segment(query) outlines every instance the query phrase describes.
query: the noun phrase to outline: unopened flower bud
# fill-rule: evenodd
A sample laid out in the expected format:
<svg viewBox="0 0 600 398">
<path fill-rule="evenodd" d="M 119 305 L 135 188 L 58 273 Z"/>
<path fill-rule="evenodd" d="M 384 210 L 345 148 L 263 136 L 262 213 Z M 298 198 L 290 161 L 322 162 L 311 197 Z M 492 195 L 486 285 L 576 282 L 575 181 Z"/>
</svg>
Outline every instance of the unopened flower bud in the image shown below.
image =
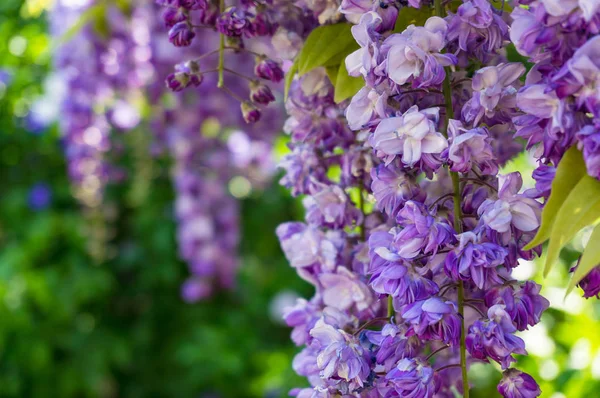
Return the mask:
<svg viewBox="0 0 600 398">
<path fill-rule="evenodd" d="M 282 80 L 284 76 L 284 73 L 280 66 L 277 62 L 262 56 L 256 58 L 256 64 L 254 69 L 255 75 L 261 78 L 272 81 L 276 83 Z"/>
<path fill-rule="evenodd" d="M 253 123 L 257 122 L 260 118 L 261 117 L 261 113 L 259 109 L 255 107 L 252 103 L 248 101 L 245 101 L 241 103 L 241 109 L 243 116 L 244 120 L 248 123 Z"/>
<path fill-rule="evenodd" d="M 257 81 L 252 81 L 249 86 L 250 86 L 250 99 L 255 103 L 263 105 L 266 105 L 275 100 L 275 98 L 271 90 L 268 86 Z"/>
<path fill-rule="evenodd" d="M 187 21 L 177 23 L 170 29 L 169 34 L 169 41 L 174 45 L 178 47 L 182 47 L 189 46 L 195 36 L 195 34 L 190 26 Z"/>
</svg>

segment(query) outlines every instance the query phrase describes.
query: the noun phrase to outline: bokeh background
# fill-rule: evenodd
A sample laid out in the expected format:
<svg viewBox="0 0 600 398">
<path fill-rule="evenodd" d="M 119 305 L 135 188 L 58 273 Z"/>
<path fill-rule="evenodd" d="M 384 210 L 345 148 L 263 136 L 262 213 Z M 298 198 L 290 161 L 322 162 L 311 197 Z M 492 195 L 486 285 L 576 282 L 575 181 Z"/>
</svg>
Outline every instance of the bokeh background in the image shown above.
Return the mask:
<svg viewBox="0 0 600 398">
<path fill-rule="evenodd" d="M 241 266 L 235 291 L 221 292 L 200 303 L 188 304 L 180 298 L 180 287 L 187 275 L 187 267 L 178 259 L 173 214 L 173 188 L 169 176 L 169 157 L 153 158 L 146 173 L 139 173 L 108 190 L 104 210 L 108 223 L 95 229 L 72 196 L 57 125 L 39 126 L 30 117 L 35 102 L 53 88 L 50 77 L 52 43 L 47 33 L 45 14 L 52 0 L 0 0 L 0 397 L 284 397 L 290 388 L 303 385 L 304 381 L 293 373 L 291 362 L 297 350 L 289 338 L 289 331 L 279 318 L 283 307 L 299 296 L 309 297 L 313 292 L 286 263 L 273 232 L 280 222 L 302 218 L 302 206 L 273 180 L 264 190 L 253 192 L 241 201 L 242 223 Z M 543 280 L 535 262 L 522 264 L 515 277 L 533 278 L 544 285 L 543 293 L 552 303 L 539 326 L 522 334 L 531 355 L 520 360 L 519 368 L 537 377 L 546 398 L 600 397 L 600 305 L 597 299 L 583 300 L 577 292 L 564 297 L 568 269 L 577 257 L 588 234 L 585 230 L 561 257 L 562 264 Z M 498 396 L 494 388 L 501 374 L 492 366 L 473 366 L 474 397 Z M 136 161 L 136 145 L 145 140 L 141 132 L 137 139 L 125 140 L 126 147 L 119 161 L 128 168 Z M 100 234 L 107 242 L 105 261 L 97 262 L 88 253 L 95 234 Z M 524 154 L 507 167 L 529 175 L 533 166 Z M 286 149 L 282 138 L 275 147 L 275 157 L 282 156 Z"/>
</svg>

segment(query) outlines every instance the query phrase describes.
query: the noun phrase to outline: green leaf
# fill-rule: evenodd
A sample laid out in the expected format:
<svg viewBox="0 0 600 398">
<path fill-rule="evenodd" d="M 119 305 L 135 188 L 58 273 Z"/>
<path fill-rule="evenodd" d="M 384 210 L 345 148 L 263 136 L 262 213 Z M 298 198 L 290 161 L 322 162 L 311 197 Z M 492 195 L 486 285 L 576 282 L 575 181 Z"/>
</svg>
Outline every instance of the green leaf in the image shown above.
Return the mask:
<svg viewBox="0 0 600 398">
<path fill-rule="evenodd" d="M 302 75 L 320 66 L 332 66 L 340 63 L 344 57 L 358 47 L 351 33 L 351 25 L 346 23 L 339 23 L 337 24 L 321 26 L 312 31 L 308 37 L 300 53 L 297 58 L 299 75 Z"/>
<path fill-rule="evenodd" d="M 359 90 L 365 86 L 364 78 L 360 77 L 355 77 L 349 76 L 346 68 L 345 63 L 341 63 L 338 70 L 335 86 L 334 100 L 337 104 L 355 95 Z"/>
<path fill-rule="evenodd" d="M 423 26 L 429 17 L 433 16 L 433 8 L 428 8 L 430 7 L 420 9 L 409 7 L 404 7 L 399 10 L 397 19 L 394 28 L 393 33 L 400 33 L 406 29 L 410 25 Z"/>
<path fill-rule="evenodd" d="M 570 293 L 577 284 L 594 268 L 600 263 L 600 246 L 598 243 L 600 240 L 600 224 L 594 228 L 588 243 L 581 258 L 580 262 L 574 273 L 574 274 L 567 288 L 566 294 Z"/>
<path fill-rule="evenodd" d="M 555 218 L 570 192 L 587 172 L 582 155 L 574 146 L 565 153 L 557 168 L 556 175 L 552 183 L 552 187 L 551 194 L 542 212 L 542 218 L 540 227 L 536 235 L 533 239 L 524 249 L 529 250 L 546 241 L 550 236 Z"/>
<path fill-rule="evenodd" d="M 335 86 L 335 85 L 337 81 L 338 72 L 339 68 L 339 63 L 338 65 L 330 66 L 326 67 L 326 72 L 331 83 Z"/>
<path fill-rule="evenodd" d="M 558 212 L 554 221 L 548 247 L 544 275 L 547 275 L 553 265 L 557 260 L 561 249 L 576 235 L 578 231 L 588 225 L 594 224 L 600 217 L 600 181 L 586 174 L 571 191 L 565 200 Z"/>
<path fill-rule="evenodd" d="M 288 71 L 286 77 L 285 76 L 284 95 L 284 100 L 288 100 L 287 99 L 291 85 L 298 70 L 298 58 L 296 58 L 296 59 Z"/>
</svg>

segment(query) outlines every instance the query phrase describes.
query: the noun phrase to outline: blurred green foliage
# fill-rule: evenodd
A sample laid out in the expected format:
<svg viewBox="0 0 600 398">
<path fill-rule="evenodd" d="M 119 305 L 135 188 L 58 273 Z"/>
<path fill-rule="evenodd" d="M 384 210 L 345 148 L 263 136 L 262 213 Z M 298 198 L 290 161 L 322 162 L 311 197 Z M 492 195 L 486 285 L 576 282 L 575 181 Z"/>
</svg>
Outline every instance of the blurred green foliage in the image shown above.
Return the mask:
<svg viewBox="0 0 600 398">
<path fill-rule="evenodd" d="M 283 258 L 273 233 L 279 222 L 302 218 L 298 205 L 275 183 L 261 195 L 255 194 L 242 203 L 243 237 L 241 251 L 242 263 L 237 290 L 191 306 L 182 302 L 178 289 L 187 274 L 186 266 L 177 259 L 172 208 L 173 196 L 167 160 L 153 162 L 150 172 L 139 172 L 145 141 L 132 133 L 117 161 L 130 171 L 130 178 L 122 185 L 110 188 L 107 197 L 109 259 L 99 265 L 90 258 L 87 248 L 93 226 L 71 195 L 58 133 L 55 128 L 35 135 L 26 129 L 29 106 L 42 91 L 42 82 L 48 71 L 50 44 L 41 12 L 50 2 L 45 0 L 1 0 L 0 11 L 0 69 L 10 72 L 10 83 L 0 87 L 0 347 L 0 397 L 243 397 L 285 396 L 289 388 L 307 383 L 290 369 L 296 349 L 289 339 L 289 330 L 271 315 L 272 300 L 282 292 L 295 292 L 308 298 L 312 293 L 308 285 L 299 279 Z M 543 292 L 553 302 L 541 325 L 524 334 L 531 356 L 521 359 L 517 366 L 539 379 L 545 398 L 600 397 L 600 307 L 597 300 L 583 300 L 574 293 L 563 301 L 568 269 L 581 250 L 586 231 L 561 254 L 562 267 L 555 267 L 549 277 L 542 281 L 535 264 L 525 264 L 523 270 L 545 286 Z M 498 396 L 494 388 L 501 374 L 492 366 L 475 366 L 470 370 L 475 389 L 472 397 Z M 28 191 L 39 181 L 50 185 L 53 197 L 48 209 L 34 212 L 27 204 Z M 506 169 L 519 169 L 527 177 L 528 158 L 522 155 Z"/>
</svg>

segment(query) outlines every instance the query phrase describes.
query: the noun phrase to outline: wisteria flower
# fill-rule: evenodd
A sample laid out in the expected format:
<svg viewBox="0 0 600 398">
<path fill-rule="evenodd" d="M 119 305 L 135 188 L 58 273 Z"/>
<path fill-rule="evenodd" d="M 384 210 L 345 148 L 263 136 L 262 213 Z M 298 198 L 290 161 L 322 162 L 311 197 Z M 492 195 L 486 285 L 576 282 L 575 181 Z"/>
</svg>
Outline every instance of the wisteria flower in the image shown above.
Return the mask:
<svg viewBox="0 0 600 398">
<path fill-rule="evenodd" d="M 439 117 L 439 108 L 430 108 L 419 111 L 418 106 L 413 106 L 400 116 L 383 119 L 376 128 L 372 138 L 372 143 L 379 156 L 384 159 L 386 164 L 390 164 L 397 155 L 402 155 L 402 163 L 413 167 L 421 158 L 422 154 L 439 154 L 447 147 L 448 143 L 441 133 L 437 131 L 437 121 Z"/>
<path fill-rule="evenodd" d="M 394 218 L 401 207 L 410 199 L 421 199 L 425 196 L 421 192 L 415 178 L 393 164 L 386 165 L 381 165 L 372 169 L 370 174 L 372 179 L 371 189 L 375 197 L 378 209 L 384 212 L 389 216 Z"/>
<path fill-rule="evenodd" d="M 508 314 L 503 310 L 503 306 L 499 305 L 495 305 L 488 310 L 488 317 L 491 319 L 486 321 L 479 320 L 470 326 L 466 339 L 467 351 L 475 358 L 486 361 L 490 358 L 499 363 L 503 369 L 507 369 L 511 363 L 516 361 L 511 354 L 527 354 L 523 340 L 513 334 L 516 330 Z"/>
<path fill-rule="evenodd" d="M 522 284 L 512 284 L 495 287 L 488 291 L 485 296 L 485 304 L 489 307 L 498 304 L 504 305 L 504 310 L 509 314 L 518 331 L 526 330 L 529 326 L 533 326 L 540 322 L 542 313 L 549 307 L 549 301 L 540 295 L 541 286 L 532 281 L 527 281 Z"/>
<path fill-rule="evenodd" d="M 400 360 L 395 368 L 388 372 L 385 378 L 393 390 L 389 393 L 385 395 L 385 398 L 397 397 L 418 398 L 432 398 L 436 391 L 436 384 L 434 374 L 434 370 L 424 361 L 418 358 L 405 358 Z"/>
<path fill-rule="evenodd" d="M 491 175 L 495 175 L 498 170 L 497 162 L 491 148 L 489 133 L 486 128 L 477 128 L 469 130 L 465 129 L 460 121 L 451 119 L 448 126 L 448 130 L 450 137 L 450 144 L 448 148 L 448 159 L 450 163 L 450 169 L 457 172 L 466 173 L 470 172 L 475 165 L 482 174 Z"/>
<path fill-rule="evenodd" d="M 369 331 L 365 332 L 369 341 L 379 347 L 377 351 L 375 359 L 378 364 L 385 365 L 387 369 L 391 369 L 401 358 L 412 358 L 417 354 L 417 350 L 420 345 L 419 339 L 415 336 L 411 337 L 406 336 L 406 328 L 400 325 L 389 323 L 384 325 L 380 331 Z"/>
<path fill-rule="evenodd" d="M 455 280 L 467 280 L 471 281 L 480 289 L 486 289 L 494 285 L 502 284 L 502 280 L 498 274 L 497 267 L 503 264 L 504 260 L 508 253 L 504 248 L 494 243 L 488 242 L 481 242 L 475 233 L 469 231 L 458 235 L 459 245 L 452 251 L 448 253 L 445 262 L 445 267 L 447 274 Z"/>
<path fill-rule="evenodd" d="M 541 395 L 541 389 L 535 380 L 528 374 L 517 369 L 508 369 L 503 372 L 503 376 L 497 387 L 499 393 L 505 398 L 535 398 Z"/>
<path fill-rule="evenodd" d="M 368 78 L 379 63 L 379 35 L 376 31 L 383 21 L 380 15 L 374 12 L 367 12 L 361 16 L 359 23 L 351 28 L 352 35 L 360 47 L 360 48 L 347 56 L 344 62 L 349 75 L 356 77 L 361 76 Z"/>
<path fill-rule="evenodd" d="M 456 64 L 456 56 L 449 54 L 442 54 L 441 52 L 445 45 L 445 37 L 448 27 L 446 22 L 438 17 L 430 17 L 422 27 L 412 25 L 400 34 L 393 34 L 384 41 L 381 49 L 387 53 L 386 70 L 389 78 L 397 84 L 402 85 L 412 80 L 414 86 L 419 88 L 436 86 L 442 83 L 445 77 L 444 67 Z"/>
<path fill-rule="evenodd" d="M 356 338 L 340 329 L 336 329 L 330 325 L 326 324 L 321 318 L 316 324 L 310 333 L 318 345 L 317 365 L 320 370 L 321 377 L 327 379 L 331 378 L 344 380 L 352 383 L 357 387 L 362 387 L 370 372 L 370 367 L 367 358 L 367 353 Z"/>
<path fill-rule="evenodd" d="M 518 192 L 522 185 L 522 179 L 519 173 L 516 172 L 505 175 L 499 177 L 499 183 L 498 200 L 488 199 L 479 207 L 478 212 L 486 226 L 500 233 L 509 232 L 511 225 L 520 231 L 527 232 L 533 231 L 539 227 L 540 223 L 540 203 Z"/>
<path fill-rule="evenodd" d="M 494 12 L 490 3 L 486 0 L 471 0 L 465 2 L 459 6 L 456 14 L 449 17 L 449 23 L 447 40 L 452 41 L 456 40 L 459 49 L 468 53 L 476 56 L 481 60 L 486 60 L 498 50 L 502 45 L 508 34 L 508 26 L 501 17 Z"/>
<path fill-rule="evenodd" d="M 513 115 L 516 104 L 516 97 L 519 77 L 525 72 L 525 67 L 520 63 L 508 63 L 495 66 L 489 66 L 478 70 L 473 77 L 472 84 L 473 96 L 463 107 L 462 114 L 465 121 L 478 125 L 484 117 L 490 119 L 497 117 L 501 121 L 509 121 Z"/>
<path fill-rule="evenodd" d="M 381 94 L 374 90 L 364 86 L 352 99 L 345 112 L 349 127 L 353 130 L 359 130 L 364 127 L 373 119 L 381 118 L 385 117 L 385 106 L 388 96 L 385 92 Z"/>
<path fill-rule="evenodd" d="M 428 299 L 415 302 L 404 307 L 402 314 L 402 318 L 411 325 L 406 336 L 416 335 L 422 339 L 427 340 L 439 340 L 449 344 L 457 344 L 460 334 L 460 320 L 457 313 L 456 306 L 453 302 L 444 300 L 438 297 L 432 297 Z"/>
<path fill-rule="evenodd" d="M 360 312 L 369 308 L 374 301 L 373 294 L 366 284 L 360 279 L 358 275 L 340 266 L 335 273 L 324 273 L 319 276 L 319 281 L 323 287 L 322 296 L 325 305 L 344 311 L 353 308 Z"/>
</svg>

